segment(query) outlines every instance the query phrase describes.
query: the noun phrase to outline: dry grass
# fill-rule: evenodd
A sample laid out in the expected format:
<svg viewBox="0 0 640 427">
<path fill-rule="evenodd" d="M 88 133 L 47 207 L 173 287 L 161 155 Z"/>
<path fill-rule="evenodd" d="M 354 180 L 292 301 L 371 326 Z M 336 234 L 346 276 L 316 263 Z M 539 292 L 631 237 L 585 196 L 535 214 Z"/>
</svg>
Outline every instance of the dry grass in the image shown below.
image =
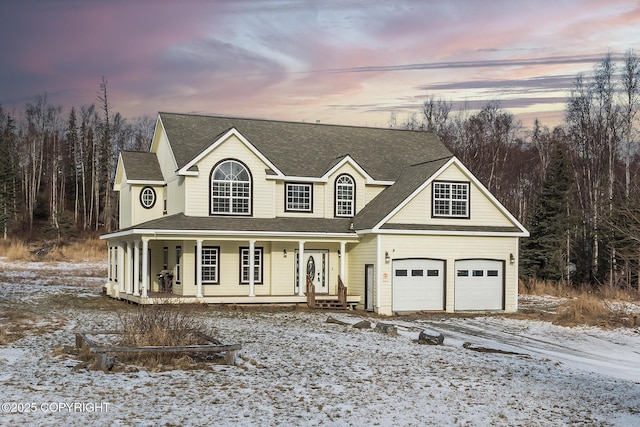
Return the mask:
<svg viewBox="0 0 640 427">
<path fill-rule="evenodd" d="M 4 256 L 10 261 L 103 261 L 107 259 L 107 252 L 106 243 L 98 239 L 86 239 L 68 243 L 39 242 L 28 244 L 21 240 L 15 239 L 9 239 L 5 240 L 0 240 L 0 256 Z"/>
<path fill-rule="evenodd" d="M 580 325 L 584 324 L 602 326 L 608 326 L 612 323 L 616 323 L 621 320 L 616 319 L 616 315 L 605 303 L 601 298 L 591 294 L 583 293 L 578 296 L 570 299 L 561 305 L 555 320 L 556 323 L 568 326 Z"/>
<path fill-rule="evenodd" d="M 604 327 L 635 326 L 636 320 L 623 311 L 612 310 L 607 302 L 635 302 L 640 301 L 640 293 L 636 290 L 625 290 L 618 287 L 606 286 L 595 287 L 585 286 L 576 287 L 561 283 L 546 281 L 529 280 L 524 282 L 520 280 L 519 287 L 519 293 L 526 295 L 550 296 L 565 299 L 559 306 L 556 313 L 550 316 L 549 320 L 557 324 L 567 326 L 586 325 Z"/>
<path fill-rule="evenodd" d="M 206 308 L 192 305 L 155 304 L 144 306 L 139 306 L 137 310 L 119 315 L 120 324 L 123 332 L 118 345 L 128 347 L 153 346 L 177 346 L 211 344 L 203 336 L 213 336 L 214 330 L 207 325 L 203 315 Z M 149 367 L 156 367 L 161 364 L 184 365 L 192 362 L 191 355 L 183 353 L 123 353 L 119 359 L 124 362 L 136 363 Z"/>
<path fill-rule="evenodd" d="M 23 241 L 15 239 L 2 239 L 0 242 L 0 256 L 6 257 L 10 261 L 29 261 L 33 259 L 30 251 L 27 245 Z"/>
</svg>

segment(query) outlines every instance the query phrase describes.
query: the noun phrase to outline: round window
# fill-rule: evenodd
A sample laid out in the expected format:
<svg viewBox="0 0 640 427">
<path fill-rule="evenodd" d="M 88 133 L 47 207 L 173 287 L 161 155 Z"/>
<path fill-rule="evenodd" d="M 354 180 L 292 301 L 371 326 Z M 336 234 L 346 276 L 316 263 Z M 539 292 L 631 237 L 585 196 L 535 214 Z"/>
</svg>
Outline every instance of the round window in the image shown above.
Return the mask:
<svg viewBox="0 0 640 427">
<path fill-rule="evenodd" d="M 156 199 L 156 195 L 155 190 L 151 187 L 147 186 L 142 189 L 140 196 L 140 200 L 141 204 L 144 208 L 149 209 L 153 207 L 155 203 Z"/>
</svg>

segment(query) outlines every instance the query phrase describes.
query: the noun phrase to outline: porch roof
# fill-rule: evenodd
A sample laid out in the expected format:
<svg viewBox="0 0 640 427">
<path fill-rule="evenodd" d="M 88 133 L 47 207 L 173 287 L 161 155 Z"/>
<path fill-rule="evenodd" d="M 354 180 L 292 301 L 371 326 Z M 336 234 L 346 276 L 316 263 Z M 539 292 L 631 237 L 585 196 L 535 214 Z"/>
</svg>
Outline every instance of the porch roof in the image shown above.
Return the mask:
<svg viewBox="0 0 640 427">
<path fill-rule="evenodd" d="M 340 236 L 346 238 L 357 238 L 357 234 L 350 227 L 352 221 L 348 218 L 293 218 L 289 217 L 267 218 L 214 216 L 204 217 L 187 216 L 182 213 L 178 213 L 122 229 L 101 237 L 106 238 L 120 235 L 153 233 L 158 234 L 178 234 L 182 233 L 191 235 L 198 234 L 206 235 L 211 234 L 246 235 L 251 233 L 289 236 L 293 235 Z"/>
</svg>

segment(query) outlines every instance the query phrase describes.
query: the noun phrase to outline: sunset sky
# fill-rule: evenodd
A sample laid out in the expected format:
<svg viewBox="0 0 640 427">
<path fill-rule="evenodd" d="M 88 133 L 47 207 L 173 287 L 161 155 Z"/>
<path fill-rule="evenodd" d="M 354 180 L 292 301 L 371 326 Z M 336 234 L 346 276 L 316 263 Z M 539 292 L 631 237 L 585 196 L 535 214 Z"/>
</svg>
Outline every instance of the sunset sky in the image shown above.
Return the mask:
<svg viewBox="0 0 640 427">
<path fill-rule="evenodd" d="M 152 0 L 4 0 L 0 2 L 0 104 L 6 112 L 18 111 L 45 91 L 50 102 L 66 109 L 94 103 L 102 76 L 106 77 L 111 108 L 130 119 L 163 111 L 386 127 L 393 111 L 400 121 L 411 112 L 417 112 L 428 95 L 454 102 L 455 108 L 466 104 L 470 110 L 496 99 L 528 127 L 536 116 L 551 126 L 563 118 L 565 100 L 578 73 L 590 74 L 595 64 L 608 52 L 618 59 L 629 49 L 640 51 L 640 2 L 619 0 L 593 1 L 585 0 L 525 1 L 501 0 L 417 1 L 333 0 L 324 1 L 268 0 L 174 1 Z"/>
</svg>

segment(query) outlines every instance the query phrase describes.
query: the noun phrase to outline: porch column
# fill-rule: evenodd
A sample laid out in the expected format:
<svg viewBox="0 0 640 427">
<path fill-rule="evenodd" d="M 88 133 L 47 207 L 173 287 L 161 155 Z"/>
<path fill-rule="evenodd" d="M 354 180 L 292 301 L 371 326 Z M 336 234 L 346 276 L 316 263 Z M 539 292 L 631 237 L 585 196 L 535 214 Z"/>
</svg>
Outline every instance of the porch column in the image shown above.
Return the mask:
<svg viewBox="0 0 640 427">
<path fill-rule="evenodd" d="M 133 248 L 131 242 L 127 242 L 125 249 L 125 278 L 124 276 L 125 291 L 128 295 L 132 293 L 132 254 Z"/>
<path fill-rule="evenodd" d="M 202 286 L 202 246 L 203 240 L 201 239 L 197 239 L 196 252 L 196 297 L 201 298 L 203 297 Z"/>
<path fill-rule="evenodd" d="M 346 282 L 345 273 L 345 262 L 346 252 L 345 254 L 346 242 L 341 240 L 340 245 L 340 277 L 344 283 Z"/>
<path fill-rule="evenodd" d="M 133 289 L 133 296 L 140 296 L 140 289 L 139 291 L 140 283 L 140 256 L 139 258 L 140 252 L 139 241 L 135 240 L 134 244 L 133 269 L 134 270 L 133 277 L 134 288 Z"/>
<path fill-rule="evenodd" d="M 125 269 L 124 266 L 125 262 L 124 261 L 124 256 L 126 252 L 127 242 L 123 242 L 118 245 L 117 254 L 117 277 L 119 289 L 119 292 L 124 292 Z"/>
<path fill-rule="evenodd" d="M 108 241 L 108 279 L 107 277 L 111 290 L 111 286 L 113 281 L 113 271 L 112 248 L 111 243 L 112 242 Z"/>
<path fill-rule="evenodd" d="M 250 240 L 249 243 L 249 297 L 255 297 L 255 277 L 254 273 L 255 269 L 255 240 Z"/>
<path fill-rule="evenodd" d="M 148 259 L 148 245 L 149 241 L 147 238 L 143 238 L 142 241 L 142 293 L 141 298 L 147 298 L 148 289 L 149 285 Z"/>
<path fill-rule="evenodd" d="M 306 275 L 304 261 L 304 247 L 305 241 L 299 241 L 298 260 L 298 276 L 299 281 L 298 284 L 299 288 L 298 295 L 301 296 L 305 296 L 306 286 Z"/>
</svg>

